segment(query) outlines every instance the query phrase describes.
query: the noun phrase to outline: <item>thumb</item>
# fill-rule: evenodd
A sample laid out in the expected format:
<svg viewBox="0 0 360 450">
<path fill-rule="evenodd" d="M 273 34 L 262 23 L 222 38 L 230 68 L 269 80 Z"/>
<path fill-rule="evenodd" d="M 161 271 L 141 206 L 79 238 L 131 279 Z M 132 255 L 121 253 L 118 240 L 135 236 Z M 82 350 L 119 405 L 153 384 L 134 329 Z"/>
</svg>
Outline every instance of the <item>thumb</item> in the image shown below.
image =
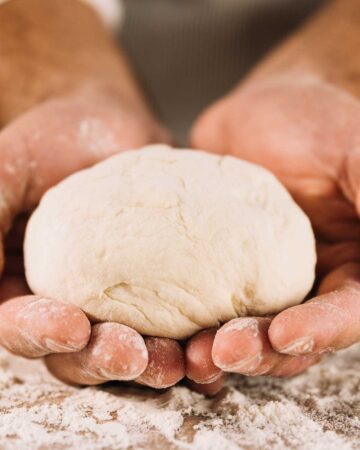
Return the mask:
<svg viewBox="0 0 360 450">
<path fill-rule="evenodd" d="M 67 176 L 77 171 L 90 166 L 120 151 L 140 147 L 153 142 L 170 142 L 170 136 L 146 111 L 135 110 L 111 93 L 87 88 L 80 92 L 71 96 L 52 99 L 23 115 L 8 126 L 6 133 L 22 148 L 22 152 L 26 155 L 29 171 L 27 187 L 23 200 L 24 208 L 30 209 L 36 205 L 44 192 L 49 188 Z"/>
<path fill-rule="evenodd" d="M 225 99 L 221 99 L 204 111 L 197 119 L 191 131 L 190 138 L 190 147 L 201 150 L 206 150 L 210 152 L 222 154 L 229 150 L 228 140 L 227 125 L 227 103 Z"/>
<path fill-rule="evenodd" d="M 360 264 L 351 263 L 338 268 L 325 277 L 319 288 L 319 296 L 303 304 L 289 308 L 276 316 L 271 323 L 268 334 L 273 348 L 279 352 L 291 355 L 298 355 L 320 353 L 342 349 L 360 341 Z"/>
<path fill-rule="evenodd" d="M 355 204 L 358 215 L 360 215 L 360 145 L 347 154 L 348 155 L 344 162 L 344 176 L 341 180 L 341 187 L 344 194 L 351 202 Z"/>
</svg>

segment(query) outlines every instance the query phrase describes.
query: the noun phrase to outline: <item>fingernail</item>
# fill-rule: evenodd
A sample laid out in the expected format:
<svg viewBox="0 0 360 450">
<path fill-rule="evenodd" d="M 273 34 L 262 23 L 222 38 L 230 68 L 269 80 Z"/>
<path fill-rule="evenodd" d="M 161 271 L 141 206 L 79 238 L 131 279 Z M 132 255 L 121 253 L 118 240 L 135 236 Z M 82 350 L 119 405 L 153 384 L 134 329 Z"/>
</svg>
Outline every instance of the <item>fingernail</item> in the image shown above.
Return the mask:
<svg viewBox="0 0 360 450">
<path fill-rule="evenodd" d="M 211 376 L 205 379 L 197 380 L 191 380 L 199 384 L 209 384 L 214 382 L 218 380 L 222 376 L 222 372 L 220 370 L 218 373 L 214 374 Z"/>
<path fill-rule="evenodd" d="M 134 379 L 137 374 L 136 372 L 132 373 L 125 373 L 121 374 L 117 373 L 112 373 L 103 368 L 98 368 L 97 370 L 100 375 L 106 380 L 115 381 L 130 381 Z"/>
<path fill-rule="evenodd" d="M 327 348 L 323 348 L 323 349 L 318 351 L 319 356 L 320 355 L 328 353 L 333 353 L 337 350 L 333 347 L 325 347 Z"/>
<path fill-rule="evenodd" d="M 262 363 L 263 357 L 262 352 L 259 353 L 235 363 L 229 364 L 220 364 L 216 363 L 217 366 L 224 371 L 228 372 L 232 372 L 249 373 L 255 371 L 257 367 Z"/>
<path fill-rule="evenodd" d="M 254 337 L 257 337 L 259 333 L 259 326 L 258 321 L 254 318 L 243 318 L 239 319 L 235 319 L 231 321 L 225 326 L 223 328 L 223 333 L 227 333 L 237 331 L 249 330 L 253 332 Z"/>
<path fill-rule="evenodd" d="M 284 353 L 295 356 L 309 353 L 313 350 L 314 346 L 314 342 L 313 338 L 306 336 L 308 337 L 303 337 L 296 340 L 295 340 L 286 346 L 280 349 L 279 348 L 279 352 Z"/>
<path fill-rule="evenodd" d="M 146 377 L 141 377 L 141 376 L 133 380 L 135 381 L 135 382 L 145 386 L 150 387 L 156 389 L 166 389 L 171 387 L 175 385 L 177 383 L 166 383 L 162 381 L 155 381 L 155 382 L 150 379 L 149 379 Z"/>
</svg>

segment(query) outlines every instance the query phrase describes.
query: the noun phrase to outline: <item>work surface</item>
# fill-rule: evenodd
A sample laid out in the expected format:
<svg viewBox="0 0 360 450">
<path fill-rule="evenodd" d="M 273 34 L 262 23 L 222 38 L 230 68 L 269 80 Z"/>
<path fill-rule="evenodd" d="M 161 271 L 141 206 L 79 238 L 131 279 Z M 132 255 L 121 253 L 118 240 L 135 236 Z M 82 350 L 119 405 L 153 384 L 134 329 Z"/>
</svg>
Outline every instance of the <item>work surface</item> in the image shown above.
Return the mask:
<svg viewBox="0 0 360 450">
<path fill-rule="evenodd" d="M 21 360 L 0 351 L 0 449 L 12 450 L 85 449 L 93 450 L 104 449 L 223 449 L 290 449 L 329 450 L 360 449 L 360 346 L 332 356 L 305 374 L 289 380 L 237 377 L 231 378 L 226 388 L 213 399 L 206 399 L 182 386 L 161 392 L 130 388 L 114 382 L 103 387 L 78 389 L 60 383 L 47 374 L 41 362 Z"/>
</svg>

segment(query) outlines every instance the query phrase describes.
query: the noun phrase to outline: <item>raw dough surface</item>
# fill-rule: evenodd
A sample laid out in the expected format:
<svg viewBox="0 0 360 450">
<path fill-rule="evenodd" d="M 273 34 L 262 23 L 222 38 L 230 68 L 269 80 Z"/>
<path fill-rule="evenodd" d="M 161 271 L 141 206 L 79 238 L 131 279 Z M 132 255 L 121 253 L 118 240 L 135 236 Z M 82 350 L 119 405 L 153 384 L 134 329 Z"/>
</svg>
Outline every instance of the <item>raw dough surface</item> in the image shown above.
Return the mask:
<svg viewBox="0 0 360 450">
<path fill-rule="evenodd" d="M 125 152 L 71 176 L 47 192 L 29 221 L 25 242 L 25 260 L 27 280 L 34 293 L 76 304 L 95 320 L 121 322 L 144 334 L 184 339 L 201 329 L 213 326 L 238 316 L 273 313 L 301 302 L 313 284 L 316 258 L 313 232 L 308 219 L 273 175 L 264 169 L 229 156 L 221 157 L 198 151 L 169 149 L 161 144 L 142 149 Z"/>
</svg>

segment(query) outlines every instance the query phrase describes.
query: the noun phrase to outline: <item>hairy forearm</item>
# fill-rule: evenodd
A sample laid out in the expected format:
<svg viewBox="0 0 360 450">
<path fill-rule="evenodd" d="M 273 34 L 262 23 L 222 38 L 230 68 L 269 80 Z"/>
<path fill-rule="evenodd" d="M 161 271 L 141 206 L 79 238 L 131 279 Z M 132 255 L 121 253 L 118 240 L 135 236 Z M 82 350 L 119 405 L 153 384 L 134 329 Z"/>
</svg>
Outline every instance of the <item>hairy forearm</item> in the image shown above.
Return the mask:
<svg viewBox="0 0 360 450">
<path fill-rule="evenodd" d="M 79 1 L 71 0 L 13 0 L 0 6 L 0 126 L 4 125 L 34 105 L 52 96 L 68 92 L 89 82 L 101 84 L 116 91 L 133 106 L 146 109 L 145 102 L 133 77 L 125 56 L 112 41 L 110 34 L 93 10 Z"/>
<path fill-rule="evenodd" d="M 360 4 L 358 0 L 333 0 L 328 2 L 302 27 L 284 43 L 272 52 L 251 74 L 250 78 L 256 78 L 290 71 L 311 73 L 349 91 L 355 95 L 360 97 L 360 60 L 359 56 L 360 42 Z"/>
</svg>

